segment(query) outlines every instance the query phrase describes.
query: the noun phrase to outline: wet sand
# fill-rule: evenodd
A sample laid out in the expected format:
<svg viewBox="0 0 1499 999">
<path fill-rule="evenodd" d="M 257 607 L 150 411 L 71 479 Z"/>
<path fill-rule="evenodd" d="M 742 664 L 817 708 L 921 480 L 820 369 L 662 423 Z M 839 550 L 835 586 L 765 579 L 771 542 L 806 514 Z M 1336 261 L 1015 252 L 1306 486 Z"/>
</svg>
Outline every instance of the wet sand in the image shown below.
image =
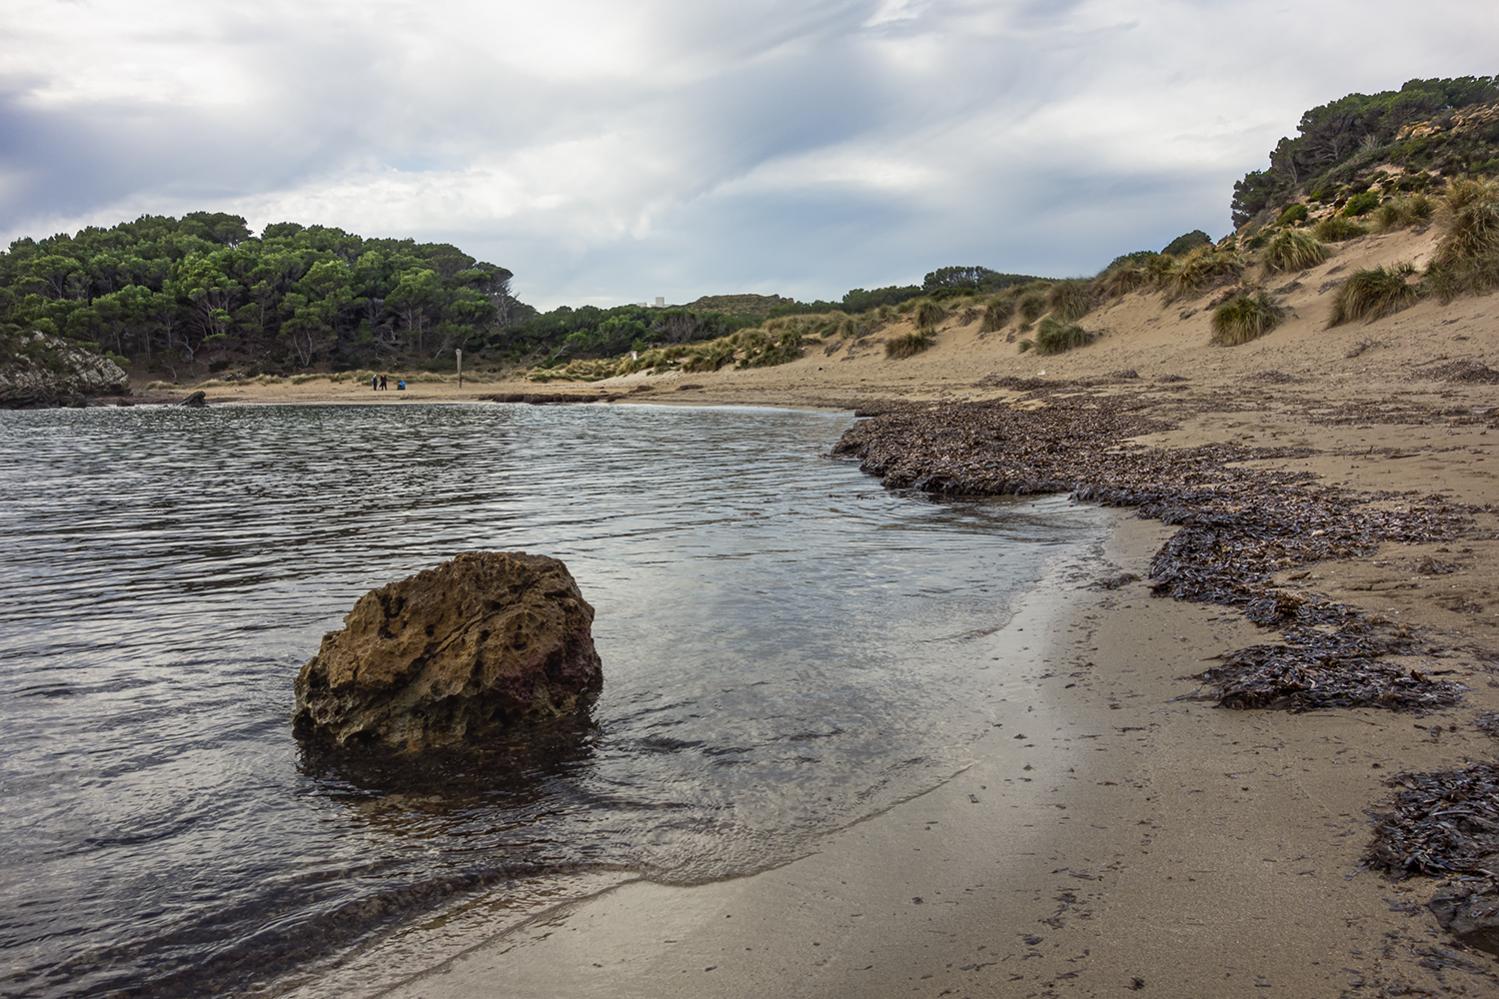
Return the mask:
<svg viewBox="0 0 1499 999">
<path fill-rule="evenodd" d="M 1404 717 L 1365 709 L 1312 716 L 1223 710 L 1180 697 L 1211 657 L 1254 641 L 1260 632 L 1233 610 L 1154 598 L 1141 581 L 1106 590 L 1088 586 L 1148 559 L 1171 530 L 1121 513 L 1117 531 L 1093 564 L 1069 567 L 1026 599 L 992 651 L 1014 668 L 1014 693 L 971 767 L 930 792 L 826 839 L 814 855 L 754 877 L 690 888 L 632 883 L 558 910 L 469 951 L 388 993 L 401 997 L 704 996 L 1092 996 L 1133 992 L 1171 996 L 1406 994 L 1489 995 L 1499 984 L 1487 957 L 1456 951 L 1418 907 L 1422 886 L 1394 883 L 1358 867 L 1369 829 L 1363 812 L 1392 768 L 1440 766 L 1457 748 Z"/>
</svg>

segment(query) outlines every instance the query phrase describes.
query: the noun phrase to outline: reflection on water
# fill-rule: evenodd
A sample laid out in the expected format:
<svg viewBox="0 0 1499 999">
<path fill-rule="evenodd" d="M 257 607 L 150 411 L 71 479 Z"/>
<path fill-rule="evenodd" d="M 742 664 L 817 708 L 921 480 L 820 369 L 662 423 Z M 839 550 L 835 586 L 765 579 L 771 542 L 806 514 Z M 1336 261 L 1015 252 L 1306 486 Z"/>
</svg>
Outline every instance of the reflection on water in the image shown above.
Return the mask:
<svg viewBox="0 0 1499 999">
<path fill-rule="evenodd" d="M 627 870 L 682 883 L 743 873 L 789 859 L 813 837 L 929 786 L 962 763 L 1003 677 L 964 648 L 1003 622 L 1007 600 L 1097 528 L 1099 514 L 1054 499 L 1022 504 L 941 504 L 891 494 L 826 453 L 848 420 L 825 414 L 739 409 L 432 407 L 64 410 L 0 414 L 0 642 L 5 650 L 1 756 L 0 989 L 9 994 L 198 994 L 243 990 L 339 952 L 392 923 L 483 892 L 543 896 L 568 872 Z M 364 590 L 471 549 L 528 549 L 564 558 L 597 611 L 595 638 L 607 678 L 588 730 L 525 750 L 429 761 L 409 772 L 302 757 L 289 732 L 293 675 Z"/>
</svg>

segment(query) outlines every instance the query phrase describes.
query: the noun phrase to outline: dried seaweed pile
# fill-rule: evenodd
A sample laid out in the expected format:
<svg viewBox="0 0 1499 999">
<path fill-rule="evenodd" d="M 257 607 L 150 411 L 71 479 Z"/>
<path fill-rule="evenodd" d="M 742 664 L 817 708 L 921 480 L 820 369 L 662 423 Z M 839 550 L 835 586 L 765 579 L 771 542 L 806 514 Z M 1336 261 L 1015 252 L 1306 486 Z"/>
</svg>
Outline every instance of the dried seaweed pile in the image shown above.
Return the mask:
<svg viewBox="0 0 1499 999">
<path fill-rule="evenodd" d="M 1419 875 L 1453 878 L 1428 904 L 1442 926 L 1467 944 L 1499 954 L 1499 764 L 1483 763 L 1456 770 L 1417 774 L 1403 773 L 1390 782 L 1399 789 L 1385 811 L 1375 814 L 1375 834 L 1365 862 L 1395 877 Z"/>
<path fill-rule="evenodd" d="M 1444 382 L 1466 384 L 1499 384 L 1499 372 L 1477 361 L 1471 360 L 1461 360 L 1426 367 L 1421 373 L 1427 377 Z"/>
<path fill-rule="evenodd" d="M 1492 877 L 1499 873 L 1499 763 L 1483 763 L 1457 770 L 1415 774 L 1404 773 L 1391 780 L 1398 790 L 1388 811 L 1376 816 L 1375 840 L 1368 858 L 1371 865 L 1396 876 L 1465 874 Z"/>
<path fill-rule="evenodd" d="M 1245 468 L 1240 462 L 1299 453 L 1219 444 L 1177 451 L 1130 444 L 1129 437 L 1165 428 L 1145 414 L 1143 401 L 1110 396 L 1051 396 L 1043 408 L 1021 409 L 991 402 L 904 408 L 858 424 L 845 434 L 834 453 L 860 457 L 863 469 L 893 488 L 913 488 L 937 494 L 1014 495 L 1066 492 L 1082 500 L 1137 508 L 1142 515 L 1181 527 L 1151 561 L 1155 591 L 1180 599 L 1239 607 L 1255 622 L 1284 630 L 1284 642 L 1241 650 L 1201 677 L 1225 707 L 1274 707 L 1295 710 L 1352 706 L 1421 709 L 1451 704 L 1459 697 L 1459 686 L 1388 661 L 1388 656 L 1434 652 L 1400 627 L 1327 599 L 1279 589 L 1272 579 L 1279 572 L 1323 560 L 1370 556 L 1381 543 L 1450 540 L 1468 525 L 1467 510 L 1438 500 L 1375 505 L 1368 498 L 1313 482 L 1309 475 Z"/>
</svg>

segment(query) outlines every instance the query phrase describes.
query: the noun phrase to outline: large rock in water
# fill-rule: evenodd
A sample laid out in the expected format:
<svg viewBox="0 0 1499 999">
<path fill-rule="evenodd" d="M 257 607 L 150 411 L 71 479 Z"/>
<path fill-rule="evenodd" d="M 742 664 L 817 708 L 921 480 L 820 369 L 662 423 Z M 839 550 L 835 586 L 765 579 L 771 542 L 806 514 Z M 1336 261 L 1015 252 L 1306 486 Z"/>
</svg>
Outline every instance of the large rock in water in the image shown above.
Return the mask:
<svg viewBox="0 0 1499 999">
<path fill-rule="evenodd" d="M 126 395 L 130 391 L 126 373 L 110 359 L 60 338 L 35 331 L 0 336 L 0 408 L 14 408 L 83 405 L 89 397 Z"/>
<path fill-rule="evenodd" d="M 435 748 L 481 745 L 514 728 L 571 713 L 586 705 L 602 686 L 601 665 L 590 634 L 594 613 L 563 563 L 545 556 L 507 552 L 463 554 L 437 567 L 371 591 L 357 601 L 340 631 L 329 633 L 297 678 L 294 729 L 299 738 L 342 747 L 368 747 L 404 752 Z"/>
</svg>

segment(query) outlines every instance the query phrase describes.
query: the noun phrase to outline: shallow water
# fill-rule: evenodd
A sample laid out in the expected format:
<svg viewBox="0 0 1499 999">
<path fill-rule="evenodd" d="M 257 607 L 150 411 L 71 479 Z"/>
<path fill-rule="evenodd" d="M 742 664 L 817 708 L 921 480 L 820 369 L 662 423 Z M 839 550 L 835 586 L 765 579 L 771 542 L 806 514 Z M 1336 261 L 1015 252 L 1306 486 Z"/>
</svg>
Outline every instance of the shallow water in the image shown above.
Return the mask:
<svg viewBox="0 0 1499 999">
<path fill-rule="evenodd" d="M 1004 668 L 972 653 L 977 638 L 1004 624 L 1007 605 L 1056 558 L 1076 553 L 1101 530 L 1101 514 L 1060 501 L 940 503 L 891 493 L 828 453 L 847 417 L 777 410 L 620 407 L 404 406 L 98 410 L 0 413 L 0 648 L 5 649 L 0 707 L 0 992 L 25 995 L 229 993 L 266 986 L 415 916 L 483 894 L 540 898 L 560 876 L 616 869 L 683 883 L 750 873 L 798 855 L 812 838 L 933 785 L 954 771 L 985 726 Z M 408 773 L 353 768 L 301 755 L 289 730 L 293 675 L 360 593 L 467 549 L 528 549 L 564 558 L 597 611 L 595 637 L 607 678 L 589 730 L 507 759 L 445 760 Z"/>
</svg>

